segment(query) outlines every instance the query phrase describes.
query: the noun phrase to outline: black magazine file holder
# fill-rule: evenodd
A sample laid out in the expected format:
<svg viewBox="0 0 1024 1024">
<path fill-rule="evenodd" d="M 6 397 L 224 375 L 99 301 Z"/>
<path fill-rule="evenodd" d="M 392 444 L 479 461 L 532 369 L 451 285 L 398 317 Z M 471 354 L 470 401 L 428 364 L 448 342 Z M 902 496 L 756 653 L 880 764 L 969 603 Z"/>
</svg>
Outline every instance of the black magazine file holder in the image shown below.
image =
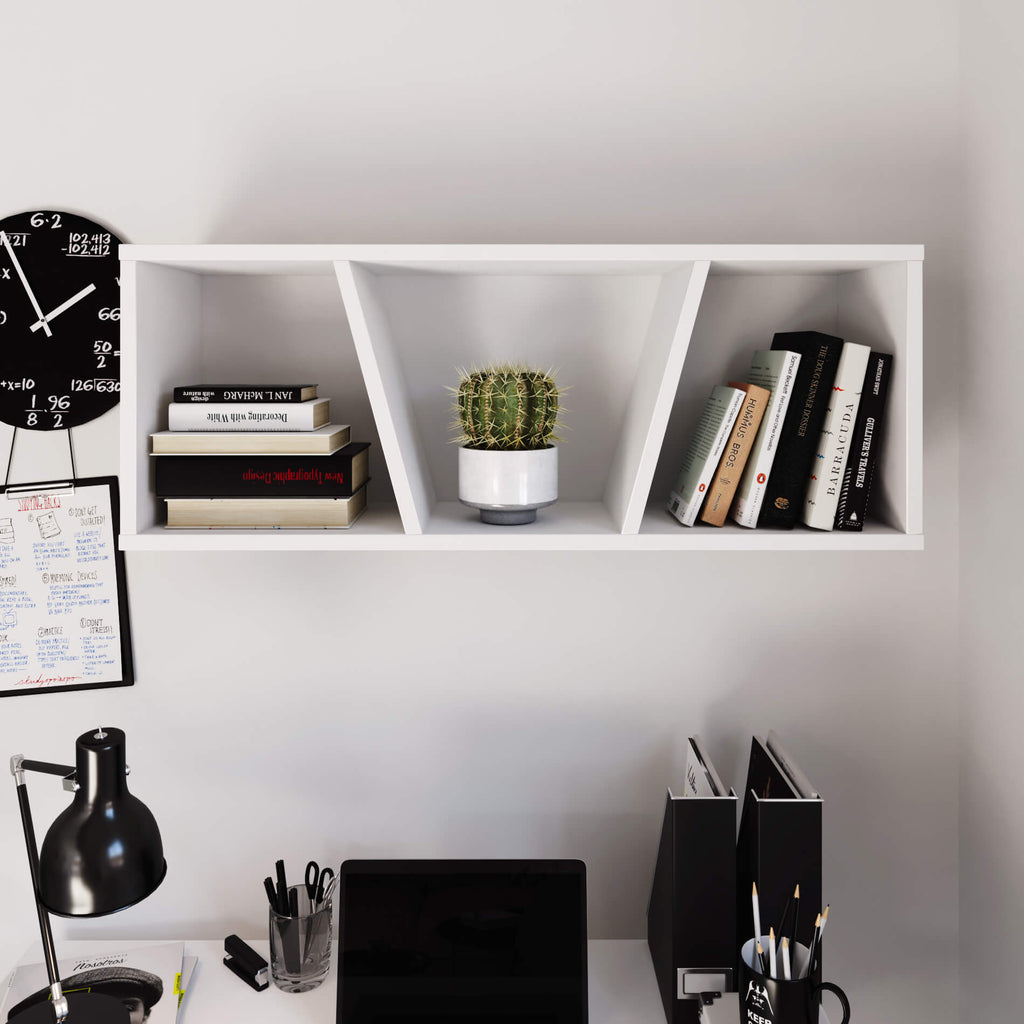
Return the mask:
<svg viewBox="0 0 1024 1024">
<path fill-rule="evenodd" d="M 796 885 L 800 886 L 800 918 L 796 935 L 788 937 L 810 945 L 816 915 L 822 908 L 822 799 L 801 797 L 786 772 L 760 739 L 755 737 L 752 742 L 751 757 L 737 844 L 737 945 L 733 956 L 738 968 L 740 946 L 753 935 L 751 900 L 752 884 L 757 883 L 761 926 L 764 933 L 774 925 L 777 937 L 784 908 Z"/>
<path fill-rule="evenodd" d="M 696 1024 L 701 1018 L 701 994 L 735 990 L 737 954 L 736 930 L 736 793 L 718 797 L 675 796 L 668 792 L 648 911 L 648 944 L 668 1024 Z"/>
</svg>

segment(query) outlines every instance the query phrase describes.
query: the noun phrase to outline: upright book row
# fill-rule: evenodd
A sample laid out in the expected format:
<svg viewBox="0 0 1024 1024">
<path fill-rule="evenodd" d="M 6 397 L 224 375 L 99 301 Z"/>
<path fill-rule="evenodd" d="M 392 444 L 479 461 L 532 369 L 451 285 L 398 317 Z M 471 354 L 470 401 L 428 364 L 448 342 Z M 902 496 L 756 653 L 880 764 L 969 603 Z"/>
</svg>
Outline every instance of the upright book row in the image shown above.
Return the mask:
<svg viewBox="0 0 1024 1024">
<path fill-rule="evenodd" d="M 821 332 L 776 333 L 770 349 L 755 352 L 745 381 L 714 387 L 683 460 L 677 483 L 668 500 L 668 511 L 686 526 L 698 522 L 721 527 L 728 516 L 741 526 L 792 529 L 798 522 L 818 530 L 861 530 L 869 510 L 871 486 L 877 462 L 893 357 Z"/>
<path fill-rule="evenodd" d="M 168 528 L 348 528 L 366 508 L 369 442 L 350 442 L 350 427 L 330 422 L 330 399 L 317 397 L 316 385 L 177 387 L 168 409 L 168 430 L 152 434 L 156 494 L 166 502 Z"/>
</svg>

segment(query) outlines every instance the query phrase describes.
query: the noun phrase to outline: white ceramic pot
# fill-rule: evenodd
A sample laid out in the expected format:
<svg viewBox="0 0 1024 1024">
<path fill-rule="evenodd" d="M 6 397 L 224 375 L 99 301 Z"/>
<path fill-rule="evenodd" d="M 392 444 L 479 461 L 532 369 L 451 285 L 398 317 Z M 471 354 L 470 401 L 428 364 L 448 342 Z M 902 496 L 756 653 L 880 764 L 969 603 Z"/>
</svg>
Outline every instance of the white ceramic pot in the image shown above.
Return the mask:
<svg viewBox="0 0 1024 1024">
<path fill-rule="evenodd" d="M 482 522 L 501 525 L 515 525 L 534 522 L 537 509 L 553 504 L 557 500 L 558 482 L 558 467 L 557 448 L 553 445 L 539 450 L 506 451 L 486 450 L 463 447 L 459 448 L 459 500 L 466 505 L 479 509 Z"/>
</svg>

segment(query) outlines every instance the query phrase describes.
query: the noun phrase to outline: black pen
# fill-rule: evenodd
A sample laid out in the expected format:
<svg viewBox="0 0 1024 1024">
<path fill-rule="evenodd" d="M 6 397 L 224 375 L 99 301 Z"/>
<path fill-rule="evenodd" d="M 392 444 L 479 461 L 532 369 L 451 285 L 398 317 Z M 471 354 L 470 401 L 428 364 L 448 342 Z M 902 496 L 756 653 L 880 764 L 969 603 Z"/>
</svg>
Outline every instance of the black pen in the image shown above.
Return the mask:
<svg viewBox="0 0 1024 1024">
<path fill-rule="evenodd" d="M 289 906 L 288 887 L 285 872 L 284 861 L 279 859 L 276 863 L 277 883 L 277 908 L 279 913 L 283 915 L 288 915 L 289 911 Z"/>
<path fill-rule="evenodd" d="M 278 900 L 277 895 L 272 878 L 268 875 L 264 881 L 265 888 L 271 908 L 277 910 L 278 908 Z"/>
</svg>

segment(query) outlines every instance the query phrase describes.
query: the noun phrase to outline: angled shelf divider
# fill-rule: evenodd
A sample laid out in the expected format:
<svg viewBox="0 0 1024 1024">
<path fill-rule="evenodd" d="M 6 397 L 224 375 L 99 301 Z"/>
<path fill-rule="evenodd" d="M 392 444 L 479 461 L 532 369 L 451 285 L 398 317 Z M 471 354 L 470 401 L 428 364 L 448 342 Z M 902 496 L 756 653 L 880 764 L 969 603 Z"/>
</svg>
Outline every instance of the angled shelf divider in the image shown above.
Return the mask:
<svg viewBox="0 0 1024 1024">
<path fill-rule="evenodd" d="M 242 245 L 154 246 L 122 246 L 122 547 L 133 550 L 530 550 L 911 550 L 921 548 L 922 403 L 921 248 L 914 246 L 669 246 L 455 245 L 450 246 Z M 714 384 L 742 378 L 754 349 L 768 347 L 775 331 L 815 328 L 895 353 L 893 390 L 880 475 L 880 522 L 860 534 L 681 527 L 664 510 L 665 499 L 704 400 Z M 163 428 L 172 387 L 185 383 L 293 380 L 301 377 L 332 399 L 332 420 L 352 424 L 354 439 L 372 440 L 370 508 L 351 530 L 165 530 L 162 505 L 152 492 L 148 434 Z M 555 368 L 566 395 L 559 500 L 527 527 L 488 527 L 457 501 L 456 452 L 449 427 L 456 368 L 508 360 Z"/>
</svg>

